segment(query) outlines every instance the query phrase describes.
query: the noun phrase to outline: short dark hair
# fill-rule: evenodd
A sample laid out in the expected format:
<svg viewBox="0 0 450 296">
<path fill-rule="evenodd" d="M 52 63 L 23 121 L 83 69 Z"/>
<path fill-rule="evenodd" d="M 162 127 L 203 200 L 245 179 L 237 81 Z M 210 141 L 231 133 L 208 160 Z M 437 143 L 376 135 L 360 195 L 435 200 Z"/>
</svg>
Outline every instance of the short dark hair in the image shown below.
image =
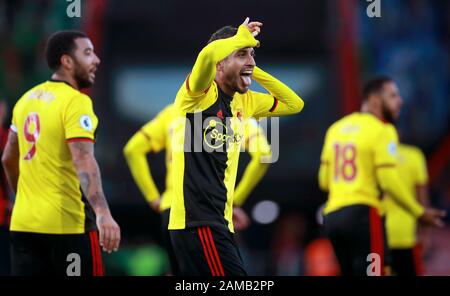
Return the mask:
<svg viewBox="0 0 450 296">
<path fill-rule="evenodd" d="M 363 90 L 363 101 L 366 101 L 369 97 L 371 95 L 375 93 L 377 93 L 381 91 L 385 83 L 394 81 L 389 77 L 387 76 L 376 76 L 365 83 Z"/>
<path fill-rule="evenodd" d="M 80 38 L 89 38 L 86 34 L 80 31 L 72 31 L 59 31 L 51 35 L 47 41 L 45 53 L 46 57 L 47 63 L 50 69 L 54 71 L 58 70 L 61 65 L 61 59 L 62 55 L 67 54 L 69 55 L 72 54 L 76 46 L 75 39 Z"/>
<path fill-rule="evenodd" d="M 211 35 L 210 39 L 208 40 L 208 44 L 216 40 L 229 38 L 235 36 L 238 30 L 238 29 L 234 27 L 230 26 L 226 26 L 221 28 Z"/>
</svg>

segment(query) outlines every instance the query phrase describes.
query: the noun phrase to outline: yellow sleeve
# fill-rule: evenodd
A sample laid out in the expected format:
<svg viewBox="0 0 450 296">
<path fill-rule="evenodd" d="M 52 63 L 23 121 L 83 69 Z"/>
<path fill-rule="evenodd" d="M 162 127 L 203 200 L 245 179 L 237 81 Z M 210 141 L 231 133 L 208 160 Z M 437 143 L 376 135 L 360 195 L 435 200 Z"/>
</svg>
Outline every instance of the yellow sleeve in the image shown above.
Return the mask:
<svg viewBox="0 0 450 296">
<path fill-rule="evenodd" d="M 395 202 L 413 215 L 417 218 L 424 214 L 424 209 L 417 200 L 411 194 L 407 189 L 401 179 L 396 168 L 394 167 L 381 167 L 376 170 L 377 179 L 379 183 L 381 188 L 390 195 Z"/>
<path fill-rule="evenodd" d="M 374 161 L 375 167 L 392 166 L 396 166 L 398 161 L 398 135 L 395 129 L 392 125 L 384 125 L 379 132 L 375 141 L 374 150 Z"/>
<path fill-rule="evenodd" d="M 253 73 L 254 80 L 255 80 L 271 94 L 265 94 L 254 92 L 252 93 L 255 97 L 253 101 L 252 100 L 253 106 L 251 106 L 252 114 L 255 118 L 288 115 L 298 113 L 304 108 L 304 101 L 289 87 L 274 77 L 260 69 L 259 67 L 255 67 Z"/>
<path fill-rule="evenodd" d="M 161 196 L 151 175 L 150 168 L 146 156 L 150 152 L 156 153 L 165 148 L 167 133 L 167 125 L 170 118 L 169 114 L 170 110 L 166 108 L 154 119 L 142 127 L 128 142 L 124 148 L 123 152 L 133 177 L 140 190 L 148 202 L 150 203 L 156 200 Z"/>
<path fill-rule="evenodd" d="M 426 159 L 423 153 L 418 147 L 415 151 L 416 151 L 414 160 L 416 169 L 415 180 L 416 185 L 426 185 L 428 182 L 428 172 Z"/>
<path fill-rule="evenodd" d="M 205 91 L 212 83 L 216 74 L 216 64 L 237 50 L 248 47 L 255 47 L 258 43 L 247 27 L 244 25 L 239 26 L 237 34 L 234 36 L 229 38 L 216 40 L 210 43 L 201 50 L 194 65 L 191 73 L 186 82 L 186 86 L 189 94 L 196 95 Z"/>
<path fill-rule="evenodd" d="M 266 173 L 271 159 L 271 150 L 264 131 L 254 119 L 249 119 L 244 124 L 246 144 L 245 145 L 246 150 L 251 156 L 251 161 L 247 166 L 241 180 L 235 190 L 233 202 L 235 206 L 241 207 L 250 194 Z"/>
<path fill-rule="evenodd" d="M 86 138 L 91 140 L 95 140 L 95 132 L 98 124 L 98 120 L 93 110 L 92 102 L 90 98 L 83 94 L 79 94 L 81 95 L 76 96 L 69 101 L 67 105 L 63 116 L 65 132 L 65 139 L 68 141 L 75 140 L 81 138 Z"/>
<path fill-rule="evenodd" d="M 377 180 L 382 190 L 388 193 L 395 202 L 417 218 L 424 214 L 424 209 L 417 200 L 407 189 L 405 185 L 401 180 L 398 170 L 397 163 L 397 159 L 398 137 L 396 132 L 390 126 L 382 130 L 374 143 L 376 143 L 374 151 L 375 156 L 376 174 Z"/>
<path fill-rule="evenodd" d="M 253 47 L 257 45 L 257 41 L 250 32 L 246 26 L 241 25 L 236 35 L 229 38 L 216 40 L 210 43 L 201 50 L 194 65 L 192 70 L 179 90 L 177 94 L 175 102 L 179 110 L 186 112 L 195 112 L 205 110 L 215 102 L 217 98 L 217 86 L 214 81 L 216 74 L 216 64 L 237 50 L 248 47 Z"/>
<path fill-rule="evenodd" d="M 22 95 L 19 99 L 14 106 L 12 112 L 12 116 L 10 128 L 13 132 L 18 133 L 18 129 L 23 128 L 23 126 L 25 122 L 20 123 L 18 120 L 22 120 L 20 115 L 21 105 L 22 105 L 24 100 L 27 100 L 31 91 L 29 91 Z"/>
<path fill-rule="evenodd" d="M 164 149 L 166 145 L 166 141 L 168 136 L 168 127 L 170 123 L 171 115 L 171 105 L 163 110 L 152 120 L 143 126 L 139 132 L 147 139 L 150 144 L 152 154 L 153 153 L 157 153 Z"/>
<path fill-rule="evenodd" d="M 320 189 L 324 191 L 329 191 L 329 177 L 330 167 L 332 164 L 331 159 L 332 155 L 331 157 L 332 150 L 328 148 L 329 142 L 328 144 L 329 135 L 330 131 L 327 131 L 325 138 L 324 144 L 322 150 L 320 160 L 320 165 L 318 177 L 319 185 Z"/>
</svg>

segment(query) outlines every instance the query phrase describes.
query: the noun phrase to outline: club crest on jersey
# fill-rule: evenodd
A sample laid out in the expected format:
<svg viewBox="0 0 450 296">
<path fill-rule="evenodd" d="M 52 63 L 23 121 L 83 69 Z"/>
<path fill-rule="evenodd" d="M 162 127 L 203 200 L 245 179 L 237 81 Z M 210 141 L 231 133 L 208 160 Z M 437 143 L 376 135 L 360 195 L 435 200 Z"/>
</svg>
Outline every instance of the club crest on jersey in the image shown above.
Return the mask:
<svg viewBox="0 0 450 296">
<path fill-rule="evenodd" d="M 240 111 L 237 111 L 236 115 L 239 120 L 242 121 L 242 111 L 238 110 Z"/>
<path fill-rule="evenodd" d="M 90 116 L 86 115 L 82 115 L 84 116 L 81 116 L 79 121 L 80 125 L 84 130 L 88 131 L 92 131 L 93 127 L 93 124 L 91 119 Z"/>
</svg>

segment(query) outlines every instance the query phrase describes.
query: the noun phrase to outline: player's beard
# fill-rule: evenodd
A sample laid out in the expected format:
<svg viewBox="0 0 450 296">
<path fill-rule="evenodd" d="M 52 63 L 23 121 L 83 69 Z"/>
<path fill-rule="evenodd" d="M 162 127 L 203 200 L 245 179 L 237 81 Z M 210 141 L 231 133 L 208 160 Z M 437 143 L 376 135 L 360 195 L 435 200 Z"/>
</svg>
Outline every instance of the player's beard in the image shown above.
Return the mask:
<svg viewBox="0 0 450 296">
<path fill-rule="evenodd" d="M 239 71 L 238 73 L 234 73 L 229 79 L 234 90 L 234 91 L 239 93 L 242 94 L 246 93 L 249 90 L 243 84 L 242 80 L 241 82 L 241 76 Z"/>
<path fill-rule="evenodd" d="M 227 86 L 233 93 L 237 92 L 241 94 L 245 94 L 248 90 L 243 83 L 241 79 L 241 69 L 224 68 L 224 74 L 225 78 L 224 80 L 227 85 Z"/>
<path fill-rule="evenodd" d="M 91 87 L 93 83 L 89 78 L 89 71 L 84 70 L 82 66 L 75 60 L 75 69 L 74 78 L 76 81 L 79 89 L 83 89 L 86 88 Z"/>
<path fill-rule="evenodd" d="M 382 107 L 382 113 L 384 120 L 385 120 L 392 124 L 395 124 L 396 120 L 396 119 L 393 113 L 387 106 L 383 104 Z"/>
</svg>

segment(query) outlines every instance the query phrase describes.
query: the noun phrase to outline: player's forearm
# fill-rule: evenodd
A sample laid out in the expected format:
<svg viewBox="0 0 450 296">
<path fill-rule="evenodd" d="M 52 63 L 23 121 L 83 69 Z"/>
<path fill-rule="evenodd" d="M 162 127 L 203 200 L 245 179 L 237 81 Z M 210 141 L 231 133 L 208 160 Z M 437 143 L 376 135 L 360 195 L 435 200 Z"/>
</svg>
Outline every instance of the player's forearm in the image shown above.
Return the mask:
<svg viewBox="0 0 450 296">
<path fill-rule="evenodd" d="M 418 200 L 422 206 L 426 207 L 430 206 L 430 200 L 428 192 L 428 186 L 426 185 L 416 185 L 416 195 L 418 198 Z"/>
<path fill-rule="evenodd" d="M 409 192 L 406 188 L 401 181 L 399 176 L 397 172 L 394 168 L 377 168 L 377 178 L 380 185 L 383 190 L 390 194 L 394 201 L 406 210 L 412 214 L 416 217 L 422 216 L 424 212 L 424 209 L 418 202 Z"/>
<path fill-rule="evenodd" d="M 78 177 L 80 182 L 80 186 L 88 201 L 97 215 L 110 213 L 109 209 L 102 187 L 101 177 L 99 168 L 96 161 L 94 157 L 78 162 L 76 165 Z"/>
<path fill-rule="evenodd" d="M 269 163 L 261 163 L 260 157 L 256 156 L 252 156 L 252 160 L 248 165 L 238 186 L 235 191 L 233 202 L 235 206 L 240 207 L 242 206 L 249 195 L 260 181 L 266 173 L 269 166 Z"/>
<path fill-rule="evenodd" d="M 124 154 L 129 168 L 132 174 L 134 180 L 142 193 L 146 199 L 149 203 L 153 202 L 158 199 L 160 195 L 158 190 L 152 177 L 145 154 L 140 153 L 131 149 L 125 149 Z"/>
<path fill-rule="evenodd" d="M 3 160 L 3 166 L 6 177 L 10 186 L 14 193 L 18 192 L 17 191 L 17 187 L 19 175 L 19 166 L 18 161 L 15 165 L 15 163 L 10 163 L 6 161 Z"/>
<path fill-rule="evenodd" d="M 238 30 L 237 34 L 234 36 L 229 38 L 216 40 L 204 47 L 198 56 L 188 80 L 189 86 L 189 90 L 193 93 L 198 93 L 203 91 L 209 87 L 215 78 L 216 72 L 216 64 L 224 59 L 235 51 L 243 48 L 256 46 L 257 42 L 246 26 L 241 25 Z"/>
<path fill-rule="evenodd" d="M 10 132 L 8 135 L 8 140 L 3 152 L 2 157 L 2 164 L 9 184 L 15 194 L 17 191 L 17 187 L 19 176 L 19 150 L 17 134 L 14 132 Z"/>
<path fill-rule="evenodd" d="M 139 131 L 127 143 L 123 150 L 124 155 L 134 180 L 148 202 L 151 203 L 157 200 L 160 195 L 152 177 L 146 156 L 152 149 L 151 143 L 148 139 L 149 135 L 145 136 L 143 132 Z"/>
<path fill-rule="evenodd" d="M 73 163 L 79 179 L 81 189 L 90 204 L 97 215 L 110 215 L 110 211 L 103 192 L 99 167 L 94 156 L 94 152 L 93 143 L 89 142 L 80 141 L 69 143 L 69 148 L 71 152 Z"/>
<path fill-rule="evenodd" d="M 278 100 L 278 104 L 274 110 L 273 115 L 285 115 L 294 114 L 299 112 L 303 109 L 304 105 L 304 101 L 290 88 L 282 82 L 271 75 L 267 73 L 258 67 L 254 67 L 253 76 L 254 80 L 258 82 L 262 86 L 273 96 Z"/>
</svg>

